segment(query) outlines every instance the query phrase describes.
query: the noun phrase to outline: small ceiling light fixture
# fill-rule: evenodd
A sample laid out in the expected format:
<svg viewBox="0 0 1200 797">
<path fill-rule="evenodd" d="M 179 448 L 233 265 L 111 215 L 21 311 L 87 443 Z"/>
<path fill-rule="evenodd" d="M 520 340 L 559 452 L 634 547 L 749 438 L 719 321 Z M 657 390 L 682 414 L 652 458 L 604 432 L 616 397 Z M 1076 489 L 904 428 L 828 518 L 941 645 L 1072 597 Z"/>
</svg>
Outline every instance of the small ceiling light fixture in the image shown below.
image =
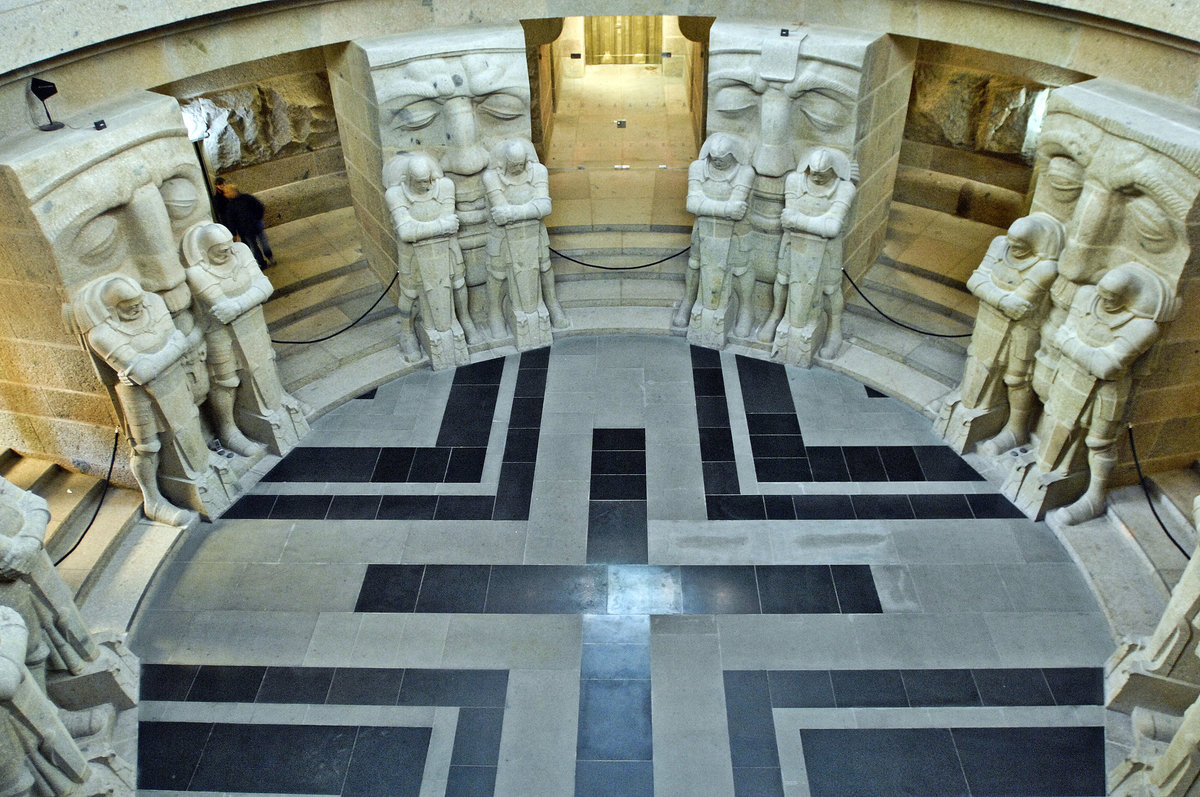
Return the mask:
<svg viewBox="0 0 1200 797">
<path fill-rule="evenodd" d="M 51 117 L 44 101 L 57 93 L 57 88 L 54 83 L 35 77 L 31 79 L 30 89 L 31 93 L 41 101 L 48 120 L 47 124 L 39 125 L 38 129 L 44 131 L 51 131 L 62 129 L 65 125 L 61 122 L 55 122 Z"/>
</svg>

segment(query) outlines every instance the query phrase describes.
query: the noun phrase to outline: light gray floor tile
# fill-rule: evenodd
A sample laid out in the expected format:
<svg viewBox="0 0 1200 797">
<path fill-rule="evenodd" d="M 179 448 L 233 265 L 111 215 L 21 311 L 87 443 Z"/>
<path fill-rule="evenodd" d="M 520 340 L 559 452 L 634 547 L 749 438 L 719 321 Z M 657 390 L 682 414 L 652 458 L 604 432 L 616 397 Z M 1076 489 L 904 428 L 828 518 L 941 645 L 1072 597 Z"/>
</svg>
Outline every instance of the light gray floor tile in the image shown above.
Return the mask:
<svg viewBox="0 0 1200 797">
<path fill-rule="evenodd" d="M 578 669 L 581 655 L 581 617 L 574 615 L 489 615 L 450 615 L 443 666 L 452 667 L 516 668 L 529 669 Z"/>
<path fill-rule="evenodd" d="M 908 613 L 921 612 L 926 610 L 919 597 L 912 577 L 907 566 L 899 565 L 871 565 L 871 571 L 883 612 L 888 613 Z"/>
<path fill-rule="evenodd" d="M 573 793 L 575 776 L 574 762 L 578 723 L 579 677 L 576 670 L 548 670 L 516 669 L 509 672 L 508 696 L 500 752 L 501 763 L 494 794 L 515 797 L 553 796 Z"/>
<path fill-rule="evenodd" d="M 854 629 L 854 617 L 839 615 L 732 615 L 718 617 L 723 670 L 763 669 L 853 669 L 867 666 L 860 652 Z"/>
<path fill-rule="evenodd" d="M 1051 667 L 1102 666 L 1114 649 L 1107 624 L 1100 613 L 1042 612 L 1038 613 L 1008 613 L 983 615 L 983 620 L 1000 654 L 999 667 Z"/>
<path fill-rule="evenodd" d="M 970 565 L 934 565 L 912 564 L 907 567 L 921 604 L 931 613 L 991 612 L 1010 611 L 1014 608 L 999 572 L 994 564 Z"/>
<path fill-rule="evenodd" d="M 1099 609 L 1095 598 L 1073 563 L 1031 563 L 1023 565 L 1000 565 L 998 569 L 1016 611 L 1026 611 L 1091 612 Z"/>
<path fill-rule="evenodd" d="M 979 621 L 978 616 L 970 614 L 860 614 L 851 616 L 851 623 L 865 669 L 920 668 L 953 668 L 998 666 L 999 654 L 987 627 Z"/>
</svg>

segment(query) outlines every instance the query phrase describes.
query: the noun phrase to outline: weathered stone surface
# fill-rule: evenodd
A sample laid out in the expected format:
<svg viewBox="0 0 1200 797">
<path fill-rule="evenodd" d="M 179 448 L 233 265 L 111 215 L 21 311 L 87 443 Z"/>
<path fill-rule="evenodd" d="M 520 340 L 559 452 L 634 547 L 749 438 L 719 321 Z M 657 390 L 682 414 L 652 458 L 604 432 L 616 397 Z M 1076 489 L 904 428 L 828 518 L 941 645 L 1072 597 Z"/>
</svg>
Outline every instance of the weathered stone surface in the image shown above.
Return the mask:
<svg viewBox="0 0 1200 797">
<path fill-rule="evenodd" d="M 242 168 L 298 153 L 338 145 L 338 132 L 327 75 L 322 72 L 281 76 L 196 97 L 184 103 L 184 113 L 210 132 L 203 145 L 211 167 L 218 171 Z"/>
</svg>

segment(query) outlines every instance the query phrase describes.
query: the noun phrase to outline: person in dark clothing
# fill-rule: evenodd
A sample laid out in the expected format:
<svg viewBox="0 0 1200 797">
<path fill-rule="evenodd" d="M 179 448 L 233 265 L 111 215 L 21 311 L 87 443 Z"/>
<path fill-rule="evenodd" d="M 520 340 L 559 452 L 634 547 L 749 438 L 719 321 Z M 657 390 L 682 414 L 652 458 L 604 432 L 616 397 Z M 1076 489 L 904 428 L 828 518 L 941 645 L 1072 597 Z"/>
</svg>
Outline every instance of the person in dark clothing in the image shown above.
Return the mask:
<svg viewBox="0 0 1200 797">
<path fill-rule="evenodd" d="M 260 269 L 274 264 L 274 256 L 267 238 L 263 221 L 265 210 L 263 203 L 251 194 L 240 192 L 235 184 L 219 177 L 214 182 L 216 191 L 213 198 L 214 209 L 220 222 L 249 247 Z"/>
</svg>

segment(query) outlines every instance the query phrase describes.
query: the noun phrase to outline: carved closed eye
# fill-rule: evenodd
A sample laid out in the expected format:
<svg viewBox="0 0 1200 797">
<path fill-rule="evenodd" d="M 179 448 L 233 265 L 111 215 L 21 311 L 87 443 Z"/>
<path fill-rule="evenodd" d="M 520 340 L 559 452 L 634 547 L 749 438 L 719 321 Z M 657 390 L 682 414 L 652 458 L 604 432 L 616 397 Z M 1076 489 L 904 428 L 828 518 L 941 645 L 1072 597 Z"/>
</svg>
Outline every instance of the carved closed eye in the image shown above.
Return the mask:
<svg viewBox="0 0 1200 797">
<path fill-rule="evenodd" d="M 436 119 L 442 108 L 441 104 L 431 99 L 421 99 L 408 104 L 396 111 L 393 118 L 394 127 L 407 130 L 417 130 L 425 128 Z"/>
<path fill-rule="evenodd" d="M 164 204 L 172 221 L 179 221 L 190 217 L 196 208 L 199 197 L 197 188 L 192 181 L 184 177 L 172 177 L 165 181 L 160 188 Z"/>
<path fill-rule="evenodd" d="M 747 86 L 734 85 L 719 88 L 713 100 L 713 107 L 717 112 L 731 115 L 740 113 L 757 107 L 759 103 L 759 95 Z"/>
<path fill-rule="evenodd" d="M 852 99 L 843 94 L 826 90 L 815 89 L 801 93 L 797 99 L 801 111 L 819 131 L 828 132 L 838 129 L 849 123 L 851 116 Z"/>
<path fill-rule="evenodd" d="M 1128 215 L 1138 235 L 1140 246 L 1152 253 L 1160 253 L 1172 247 L 1176 240 L 1176 233 L 1168 215 L 1161 207 L 1148 196 L 1141 195 L 1128 203 Z"/>
<path fill-rule="evenodd" d="M 1082 189 L 1084 168 L 1067 156 L 1055 156 L 1050 159 L 1047 171 L 1046 179 L 1053 197 L 1060 202 L 1069 203 L 1078 199 Z"/>
<path fill-rule="evenodd" d="M 117 248 L 119 240 L 118 232 L 119 228 L 118 222 L 109 212 L 98 216 L 87 223 L 76 236 L 72 244 L 72 249 L 78 257 L 86 262 L 97 264 L 109 260 Z"/>
<path fill-rule="evenodd" d="M 496 93 L 481 99 L 477 100 L 477 107 L 485 114 L 499 120 L 506 121 L 522 117 L 526 111 L 526 104 L 522 99 L 512 94 Z"/>
</svg>

